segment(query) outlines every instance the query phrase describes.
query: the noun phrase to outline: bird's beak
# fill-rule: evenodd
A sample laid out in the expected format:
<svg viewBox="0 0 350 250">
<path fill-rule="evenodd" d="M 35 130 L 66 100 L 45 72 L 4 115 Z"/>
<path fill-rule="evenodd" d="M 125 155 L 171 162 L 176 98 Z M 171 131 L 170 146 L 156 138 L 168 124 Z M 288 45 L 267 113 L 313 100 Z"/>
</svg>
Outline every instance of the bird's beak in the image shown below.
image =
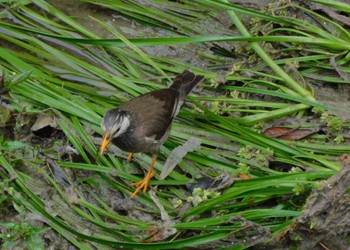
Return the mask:
<svg viewBox="0 0 350 250">
<path fill-rule="evenodd" d="M 103 153 L 107 147 L 109 143 L 109 138 L 107 137 L 109 137 L 108 133 L 106 133 L 103 138 L 103 139 L 100 149 L 100 154 L 104 154 Z"/>
</svg>

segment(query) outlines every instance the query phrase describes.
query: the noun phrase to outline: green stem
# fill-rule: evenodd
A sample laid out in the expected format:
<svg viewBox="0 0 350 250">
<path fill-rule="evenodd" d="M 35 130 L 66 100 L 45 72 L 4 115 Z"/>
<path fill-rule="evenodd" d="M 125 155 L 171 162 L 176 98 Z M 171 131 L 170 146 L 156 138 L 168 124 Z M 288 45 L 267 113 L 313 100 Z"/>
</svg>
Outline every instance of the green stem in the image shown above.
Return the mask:
<svg viewBox="0 0 350 250">
<path fill-rule="evenodd" d="M 253 50 L 263 59 L 266 64 L 270 66 L 272 70 L 282 78 L 285 82 L 287 84 L 302 96 L 307 98 L 311 100 L 315 100 L 315 99 L 312 94 L 293 79 L 280 67 L 276 64 L 270 56 L 261 48 L 257 42 L 250 42 L 250 45 Z M 230 10 L 226 10 L 229 16 L 243 37 L 248 38 L 246 37 L 251 37 L 251 36 L 248 31 L 240 20 L 237 16 L 234 11 Z M 226 0 L 222 0 L 223 2 L 228 3 L 230 3 Z"/>
</svg>

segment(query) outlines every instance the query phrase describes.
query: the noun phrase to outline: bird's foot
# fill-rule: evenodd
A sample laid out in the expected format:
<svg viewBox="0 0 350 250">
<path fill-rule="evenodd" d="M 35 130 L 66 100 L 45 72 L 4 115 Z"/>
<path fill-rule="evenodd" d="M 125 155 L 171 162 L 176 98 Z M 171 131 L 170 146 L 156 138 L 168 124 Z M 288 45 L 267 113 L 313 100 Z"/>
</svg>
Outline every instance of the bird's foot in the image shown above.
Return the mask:
<svg viewBox="0 0 350 250">
<path fill-rule="evenodd" d="M 132 197 L 133 199 L 142 188 L 144 193 L 145 192 L 147 191 L 148 184 L 151 179 L 152 178 L 154 174 L 153 175 L 153 171 L 149 171 L 142 181 L 136 182 L 137 183 L 132 183 L 131 186 L 133 186 L 137 187 L 133 194 L 132 193 L 131 199 Z"/>
<path fill-rule="evenodd" d="M 129 162 L 131 162 L 133 155 L 133 153 L 129 153 L 127 160 Z"/>
</svg>

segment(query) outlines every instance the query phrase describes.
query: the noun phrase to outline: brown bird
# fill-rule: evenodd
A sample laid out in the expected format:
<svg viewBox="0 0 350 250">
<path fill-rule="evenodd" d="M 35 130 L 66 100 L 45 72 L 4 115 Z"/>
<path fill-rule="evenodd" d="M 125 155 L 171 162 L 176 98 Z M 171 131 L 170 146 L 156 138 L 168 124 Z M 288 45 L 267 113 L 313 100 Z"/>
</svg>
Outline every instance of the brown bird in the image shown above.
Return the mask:
<svg viewBox="0 0 350 250">
<path fill-rule="evenodd" d="M 203 80 L 203 76 L 194 74 L 186 69 L 183 73 L 177 75 L 173 83 L 169 88 L 153 91 L 134 98 L 127 102 L 122 104 L 117 108 L 109 110 L 104 117 L 101 125 L 103 132 L 103 141 L 100 149 L 101 155 L 111 141 L 122 150 L 129 152 L 128 161 L 132 159 L 133 153 L 143 152 L 152 154 L 152 161 L 148 172 L 142 181 L 131 184 L 137 187 L 131 197 L 135 197 L 138 192 L 142 189 L 146 193 L 148 184 L 153 175 L 153 168 L 159 153 L 159 148 L 168 138 L 173 118 L 176 116 L 183 105 L 187 96 L 194 87 Z"/>
</svg>

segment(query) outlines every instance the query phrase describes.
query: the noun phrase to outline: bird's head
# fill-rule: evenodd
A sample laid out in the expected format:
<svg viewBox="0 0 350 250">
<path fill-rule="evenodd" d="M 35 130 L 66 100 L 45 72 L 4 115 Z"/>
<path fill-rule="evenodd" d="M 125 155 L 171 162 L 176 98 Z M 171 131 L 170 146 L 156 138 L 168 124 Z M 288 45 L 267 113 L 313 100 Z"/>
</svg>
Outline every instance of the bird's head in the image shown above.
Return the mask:
<svg viewBox="0 0 350 250">
<path fill-rule="evenodd" d="M 130 125 L 130 118 L 126 111 L 117 108 L 108 111 L 103 118 L 103 120 L 101 124 L 101 126 L 103 133 L 103 140 L 101 145 L 100 152 L 102 154 L 112 139 L 116 138 L 121 135 L 127 130 Z"/>
</svg>

